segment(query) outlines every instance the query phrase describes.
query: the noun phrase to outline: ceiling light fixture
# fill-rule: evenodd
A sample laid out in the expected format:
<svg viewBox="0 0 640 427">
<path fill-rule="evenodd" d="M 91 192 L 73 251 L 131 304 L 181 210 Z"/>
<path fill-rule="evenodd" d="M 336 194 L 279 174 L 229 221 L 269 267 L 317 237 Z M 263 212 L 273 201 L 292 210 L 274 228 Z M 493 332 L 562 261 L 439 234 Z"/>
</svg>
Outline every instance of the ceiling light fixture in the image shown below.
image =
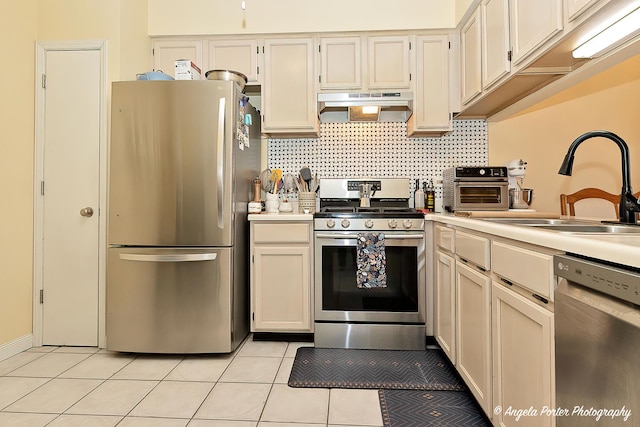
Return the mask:
<svg viewBox="0 0 640 427">
<path fill-rule="evenodd" d="M 612 18 L 601 27 L 596 34 L 591 37 L 572 52 L 573 58 L 592 58 L 600 56 L 619 42 L 626 41 L 640 34 L 640 6 L 636 3 L 631 11 L 628 9 Z"/>
</svg>

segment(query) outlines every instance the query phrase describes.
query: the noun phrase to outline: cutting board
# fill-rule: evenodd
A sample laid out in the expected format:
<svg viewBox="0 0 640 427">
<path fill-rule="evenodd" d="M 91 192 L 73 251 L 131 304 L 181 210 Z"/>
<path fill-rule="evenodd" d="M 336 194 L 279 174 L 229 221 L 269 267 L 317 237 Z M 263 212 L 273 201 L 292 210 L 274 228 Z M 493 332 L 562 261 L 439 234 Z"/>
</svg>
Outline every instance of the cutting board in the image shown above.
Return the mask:
<svg viewBox="0 0 640 427">
<path fill-rule="evenodd" d="M 560 218 L 560 213 L 525 210 L 511 210 L 509 211 L 456 211 L 454 215 L 458 216 L 474 218 Z"/>
</svg>

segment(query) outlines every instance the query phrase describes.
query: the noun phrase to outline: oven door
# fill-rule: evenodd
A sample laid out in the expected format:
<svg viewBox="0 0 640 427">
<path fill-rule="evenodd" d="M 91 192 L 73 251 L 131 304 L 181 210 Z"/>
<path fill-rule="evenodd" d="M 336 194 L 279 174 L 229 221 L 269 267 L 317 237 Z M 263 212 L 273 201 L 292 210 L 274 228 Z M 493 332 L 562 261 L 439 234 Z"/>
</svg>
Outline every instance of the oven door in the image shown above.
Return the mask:
<svg viewBox="0 0 640 427">
<path fill-rule="evenodd" d="M 407 232 L 385 232 L 385 241 L 387 286 L 383 288 L 358 288 L 356 284 L 357 261 L 357 232 L 325 232 L 317 231 L 315 237 L 315 317 L 316 321 L 424 324 L 425 279 L 425 231 Z"/>
<path fill-rule="evenodd" d="M 509 206 L 508 191 L 508 184 L 505 182 L 457 182 L 454 186 L 454 210 L 508 210 Z"/>
</svg>

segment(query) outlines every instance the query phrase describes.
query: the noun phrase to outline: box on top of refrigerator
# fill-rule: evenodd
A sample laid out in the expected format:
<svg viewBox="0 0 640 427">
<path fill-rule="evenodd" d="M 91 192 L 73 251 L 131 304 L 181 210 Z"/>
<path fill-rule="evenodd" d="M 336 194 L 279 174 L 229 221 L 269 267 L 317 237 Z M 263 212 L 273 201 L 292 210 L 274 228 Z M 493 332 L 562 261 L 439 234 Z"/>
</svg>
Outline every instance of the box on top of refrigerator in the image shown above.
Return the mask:
<svg viewBox="0 0 640 427">
<path fill-rule="evenodd" d="M 201 79 L 201 69 L 190 60 L 187 59 L 175 60 L 175 80 L 197 80 Z"/>
</svg>

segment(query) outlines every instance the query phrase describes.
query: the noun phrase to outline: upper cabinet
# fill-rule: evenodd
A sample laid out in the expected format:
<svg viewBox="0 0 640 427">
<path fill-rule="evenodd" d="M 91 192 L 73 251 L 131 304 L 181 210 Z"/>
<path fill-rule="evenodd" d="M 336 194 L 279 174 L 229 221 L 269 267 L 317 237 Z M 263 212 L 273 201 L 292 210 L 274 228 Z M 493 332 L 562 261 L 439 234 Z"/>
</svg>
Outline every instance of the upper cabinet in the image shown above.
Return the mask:
<svg viewBox="0 0 640 427">
<path fill-rule="evenodd" d="M 321 38 L 319 45 L 321 72 L 319 82 L 321 90 L 362 89 L 362 66 L 361 37 L 332 37 L 330 38 Z"/>
<path fill-rule="evenodd" d="M 563 29 L 562 0 L 509 0 L 510 31 L 512 51 L 512 62 L 517 65 Z"/>
<path fill-rule="evenodd" d="M 161 71 L 175 78 L 175 61 L 182 59 L 189 59 L 202 69 L 203 65 L 203 40 L 154 40 L 152 43 L 153 58 L 154 62 L 153 69 Z M 204 69 L 202 72 L 202 78 L 204 78 Z"/>
<path fill-rule="evenodd" d="M 368 37 L 368 89 L 385 89 L 390 88 L 407 89 L 411 88 L 410 55 L 410 45 L 409 36 L 376 36 L 372 37 Z"/>
<path fill-rule="evenodd" d="M 314 84 L 315 78 L 314 44 L 312 38 L 279 38 L 264 40 L 265 64 L 262 92 L 263 132 L 270 134 L 283 134 L 317 135 L 319 131 L 319 126 L 317 114 L 316 88 Z"/>
<path fill-rule="evenodd" d="M 411 66 L 412 62 L 410 37 L 403 35 L 398 36 L 327 37 L 319 38 L 320 67 L 319 86 L 321 90 L 374 90 L 397 89 L 410 89 L 412 82 Z"/>
<path fill-rule="evenodd" d="M 509 33 L 509 13 L 508 0 L 483 0 L 480 7 L 481 12 L 482 28 L 482 88 L 486 90 L 489 88 L 510 72 L 511 68 L 511 64 L 509 58 L 510 42 Z"/>
<path fill-rule="evenodd" d="M 451 130 L 450 93 L 450 44 L 448 35 L 436 35 L 432 36 L 418 36 L 416 40 L 417 60 L 414 99 L 414 108 L 413 113 L 408 122 L 407 131 L 409 136 L 425 134 L 442 133 Z"/>
<path fill-rule="evenodd" d="M 262 76 L 259 61 L 260 57 L 259 44 L 256 39 L 241 39 L 237 40 L 212 40 L 208 41 L 207 57 L 208 61 L 206 70 L 228 70 L 237 71 L 247 76 L 248 84 L 260 84 Z M 203 69 L 203 73 L 207 72 Z"/>
<path fill-rule="evenodd" d="M 478 7 L 461 28 L 460 37 L 460 49 L 461 55 L 460 59 L 461 69 L 461 100 L 463 105 L 467 104 L 481 93 L 482 88 L 481 75 L 482 48 L 481 25 L 481 11 Z"/>
</svg>

